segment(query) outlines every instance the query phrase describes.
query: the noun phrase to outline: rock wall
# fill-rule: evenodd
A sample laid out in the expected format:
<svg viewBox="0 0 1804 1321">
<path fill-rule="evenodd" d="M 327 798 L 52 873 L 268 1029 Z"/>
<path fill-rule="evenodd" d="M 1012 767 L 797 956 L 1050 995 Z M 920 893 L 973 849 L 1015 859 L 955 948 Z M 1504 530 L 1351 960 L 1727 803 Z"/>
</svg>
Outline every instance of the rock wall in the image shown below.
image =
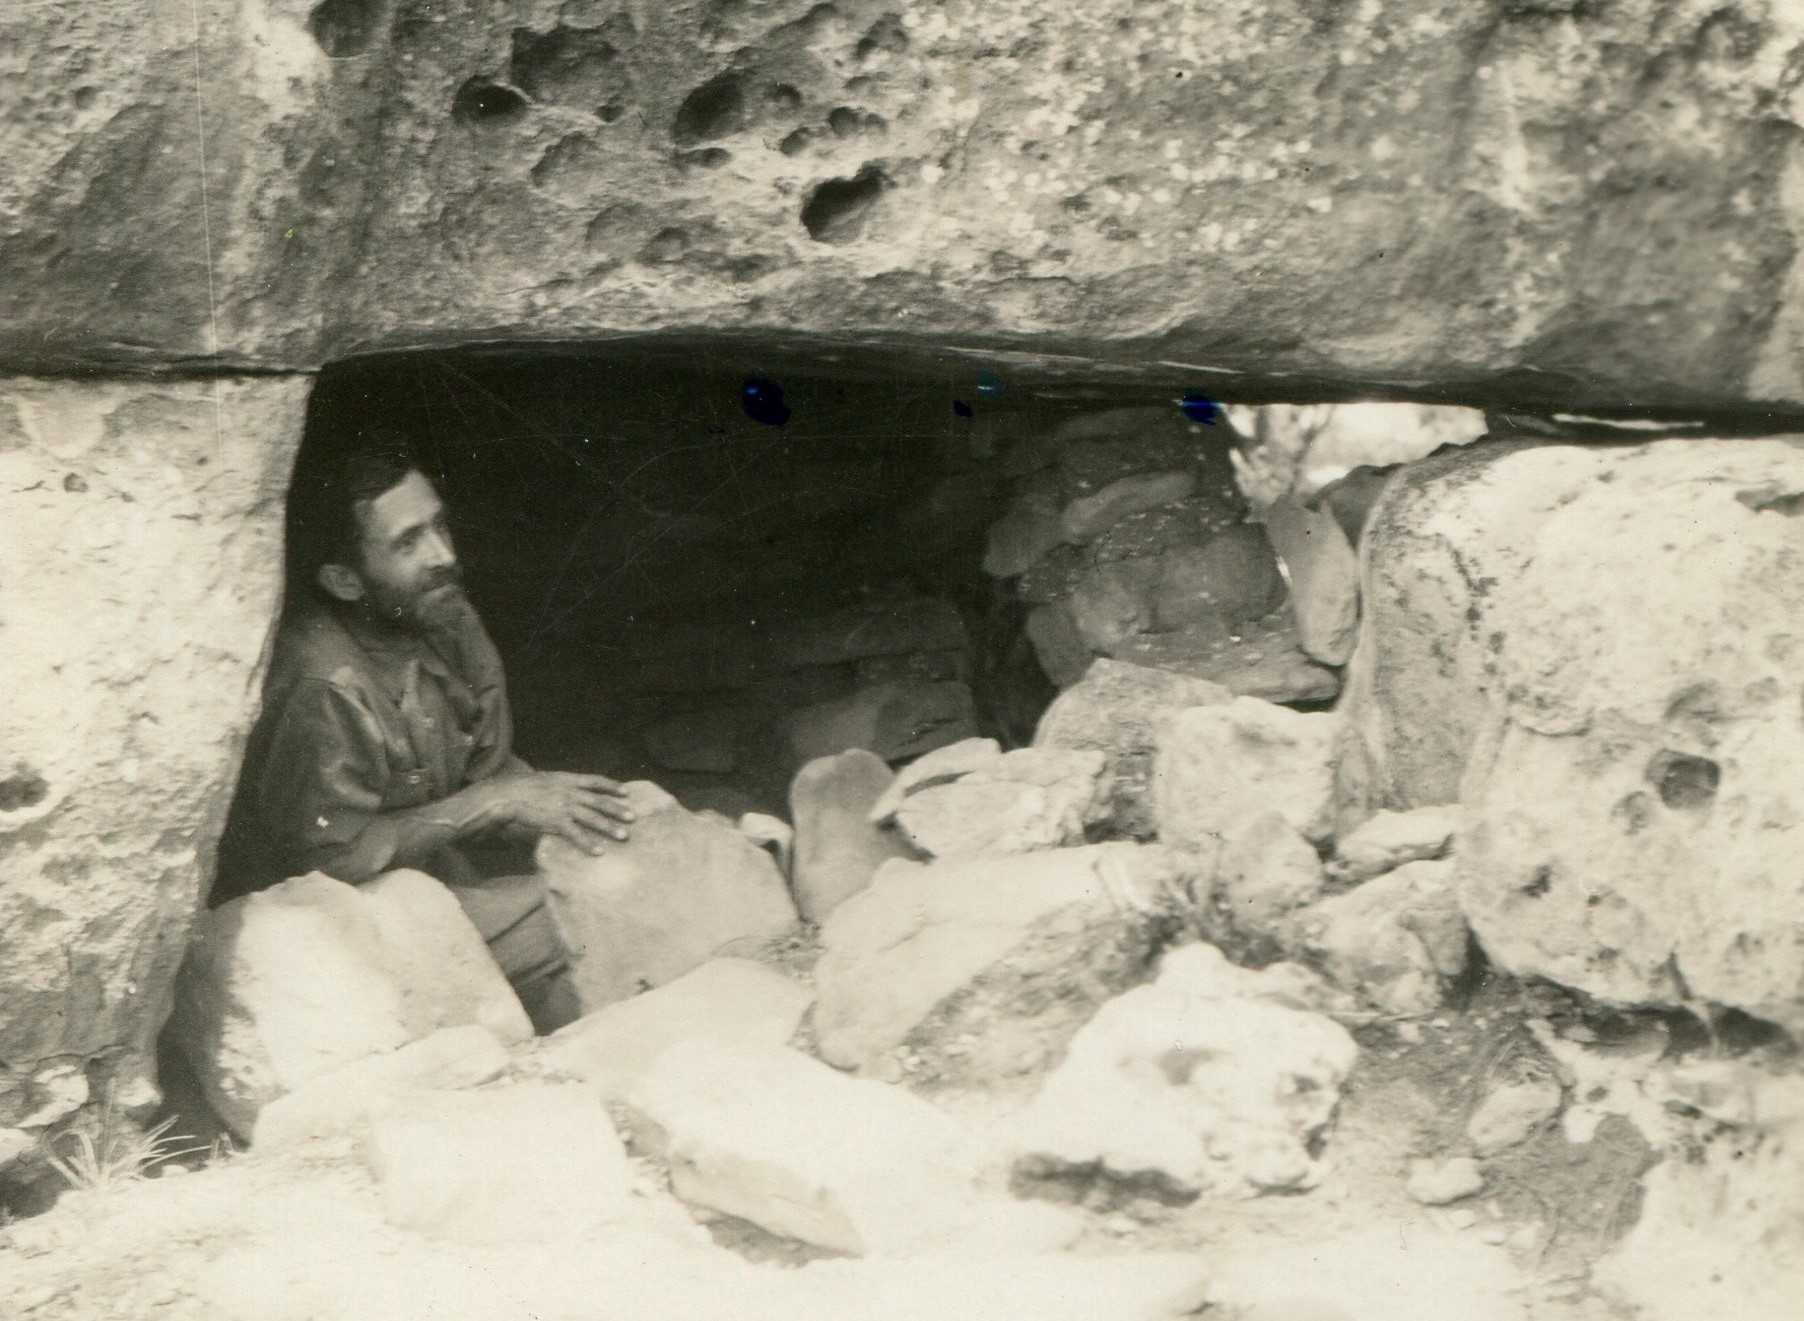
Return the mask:
<svg viewBox="0 0 1804 1321">
<path fill-rule="evenodd" d="M 1804 402 L 1804 266 L 1797 264 L 1804 26 L 1785 0 L 1625 0 L 1607 5 L 1496 0 L 1268 0 L 1049 7 L 1036 0 L 689 0 L 656 6 L 599 0 L 160 0 L 123 12 L 24 0 L 0 19 L 8 102 L 0 108 L 0 237 L 10 272 L 0 303 L 0 364 L 139 360 L 314 364 L 358 350 L 495 337 L 578 338 L 672 330 L 1092 357 L 1152 379 L 1288 392 L 1311 387 L 1635 406 Z M 1039 370 L 1093 371 L 1042 355 Z"/>
<path fill-rule="evenodd" d="M 0 1127 L 40 1131 L 111 1086 L 117 1106 L 129 1112 L 156 1101 L 150 1066 L 190 924 L 210 877 L 211 857 L 257 698 L 263 653 L 279 597 L 281 510 L 309 381 L 241 378 L 163 383 L 6 381 L 0 392 L 0 520 L 10 552 L 0 573 L 0 671 L 8 688 L 0 712 Z"/>
<path fill-rule="evenodd" d="M 1457 861 L 1461 905 L 1489 955 L 1510 972 L 1550 978 L 1610 1001 L 1725 1004 L 1797 1029 L 1804 1024 L 1804 894 L 1796 861 L 1804 819 L 1797 768 L 1804 760 L 1796 668 L 1804 615 L 1796 516 L 1804 504 L 1804 448 L 1795 437 L 1777 441 L 1670 441 L 1620 448 L 1496 445 L 1428 460 L 1403 474 L 1377 505 L 1364 545 L 1365 624 L 1341 709 L 1354 733 L 1341 763 L 1342 815 L 1459 801 L 1466 815 Z"/>
</svg>

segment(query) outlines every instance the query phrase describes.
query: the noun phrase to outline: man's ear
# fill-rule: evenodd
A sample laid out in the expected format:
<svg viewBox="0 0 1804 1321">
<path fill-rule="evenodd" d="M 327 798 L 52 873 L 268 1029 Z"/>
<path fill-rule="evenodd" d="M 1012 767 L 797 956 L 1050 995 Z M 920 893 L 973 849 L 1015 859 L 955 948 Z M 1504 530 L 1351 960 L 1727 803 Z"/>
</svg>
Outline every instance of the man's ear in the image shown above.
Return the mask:
<svg viewBox="0 0 1804 1321">
<path fill-rule="evenodd" d="M 342 602 L 351 603 L 361 600 L 364 595 L 364 585 L 360 576 L 356 571 L 342 564 L 329 562 L 319 566 L 316 577 L 319 586 L 332 597 Z"/>
</svg>

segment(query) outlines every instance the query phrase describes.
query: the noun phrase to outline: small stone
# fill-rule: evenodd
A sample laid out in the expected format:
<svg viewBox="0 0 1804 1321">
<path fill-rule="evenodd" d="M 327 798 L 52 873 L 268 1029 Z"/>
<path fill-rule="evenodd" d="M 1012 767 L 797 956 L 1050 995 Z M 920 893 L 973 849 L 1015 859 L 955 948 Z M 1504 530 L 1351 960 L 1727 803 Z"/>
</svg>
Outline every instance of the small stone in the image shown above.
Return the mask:
<svg viewBox="0 0 1804 1321">
<path fill-rule="evenodd" d="M 1457 1157 L 1441 1161 L 1419 1160 L 1412 1162 L 1405 1190 L 1416 1201 L 1427 1206 L 1442 1206 L 1482 1192 L 1487 1181 L 1477 1161 L 1468 1157 Z"/>
<path fill-rule="evenodd" d="M 476 1244 L 557 1240 L 592 1233 L 625 1212 L 631 1173 L 622 1146 L 597 1098 L 588 1089 L 575 1085 L 517 1084 L 489 1091 L 417 1093 L 373 1123 L 365 1155 L 379 1186 L 384 1213 L 391 1223 L 432 1236 Z"/>
<path fill-rule="evenodd" d="M 787 877 L 791 873 L 794 849 L 795 831 L 789 823 L 776 816 L 760 812 L 745 812 L 737 819 L 736 828 L 769 854 L 777 863 L 780 871 Z"/>
<path fill-rule="evenodd" d="M 921 790 L 952 782 L 977 771 L 987 769 L 1001 759 L 1002 752 L 999 742 L 992 738 L 968 738 L 930 751 L 915 759 L 893 776 L 885 791 L 878 796 L 869 813 L 869 819 L 874 825 L 892 821 L 906 797 Z"/>
<path fill-rule="evenodd" d="M 1306 655 L 1327 665 L 1342 666 L 1350 660 L 1358 635 L 1360 596 L 1358 557 L 1344 531 L 1329 510 L 1311 510 L 1288 496 L 1265 510 L 1264 527 L 1273 547 L 1285 564 L 1301 644 Z"/>
<path fill-rule="evenodd" d="M 1385 874 L 1346 893 L 1320 900 L 1297 913 L 1292 921 L 1299 940 L 1334 980 L 1390 1013 L 1402 1015 L 1430 1013 L 1441 1003 L 1444 985 L 1464 971 L 1468 949 L 1467 930 L 1451 885 L 1450 862 L 1415 862 Z"/>
<path fill-rule="evenodd" d="M 1425 807 L 1406 812 L 1380 811 L 1337 841 L 1330 873 L 1338 881 L 1351 884 L 1364 881 L 1409 862 L 1444 858 L 1451 847 L 1457 823 L 1456 807 Z"/>
<path fill-rule="evenodd" d="M 1457 1230 L 1469 1230 L 1478 1223 L 1477 1213 L 1468 1208 L 1458 1208 L 1446 1213 L 1446 1222 Z"/>
<path fill-rule="evenodd" d="M 1538 1128 L 1557 1116 L 1563 1104 L 1563 1089 L 1552 1077 L 1537 1077 L 1531 1079 L 1509 1082 L 1488 1092 L 1467 1123 L 1467 1134 L 1480 1158 L 1492 1155 L 1522 1143 Z"/>
<path fill-rule="evenodd" d="M 888 859 L 908 855 L 906 844 L 892 831 L 880 828 L 869 819 L 873 808 L 897 778 L 884 760 L 868 750 L 855 749 L 809 762 L 797 773 L 790 790 L 791 817 L 795 825 L 795 852 L 790 885 L 803 919 L 821 923 L 843 900 L 867 887 L 878 868 Z M 938 755 L 930 752 L 920 761 Z"/>
</svg>

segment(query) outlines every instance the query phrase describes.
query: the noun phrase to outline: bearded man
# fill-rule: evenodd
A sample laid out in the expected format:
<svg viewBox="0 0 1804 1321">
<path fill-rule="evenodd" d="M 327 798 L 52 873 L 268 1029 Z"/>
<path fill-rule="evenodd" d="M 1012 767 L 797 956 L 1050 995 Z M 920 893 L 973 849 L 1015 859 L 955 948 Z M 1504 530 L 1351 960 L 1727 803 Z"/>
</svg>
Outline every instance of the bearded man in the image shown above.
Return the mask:
<svg viewBox="0 0 1804 1321">
<path fill-rule="evenodd" d="M 443 503 L 430 480 L 401 448 L 363 448 L 337 458 L 316 478 L 298 474 L 289 519 L 289 602 L 276 638 L 261 714 L 251 736 L 221 851 L 214 904 L 315 869 L 354 885 L 396 868 L 416 868 L 437 877 L 455 893 L 542 1033 L 580 1013 L 565 949 L 550 918 L 543 879 L 532 873 L 526 845 L 550 832 L 597 853 L 605 839 L 625 840 L 631 816 L 618 783 L 598 775 L 534 771 L 512 753 L 512 722 L 500 657 L 465 594 Z"/>
</svg>

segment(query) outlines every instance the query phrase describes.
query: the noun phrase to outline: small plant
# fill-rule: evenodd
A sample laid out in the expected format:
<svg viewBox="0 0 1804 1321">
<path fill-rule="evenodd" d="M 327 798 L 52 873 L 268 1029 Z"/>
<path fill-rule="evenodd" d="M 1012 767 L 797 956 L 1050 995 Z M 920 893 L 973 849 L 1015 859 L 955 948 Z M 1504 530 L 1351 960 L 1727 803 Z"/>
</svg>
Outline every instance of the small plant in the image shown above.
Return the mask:
<svg viewBox="0 0 1804 1321">
<path fill-rule="evenodd" d="M 71 1154 L 50 1150 L 45 1159 L 73 1190 L 94 1190 L 142 1178 L 155 1166 L 179 1157 L 209 1151 L 205 1145 L 177 1145 L 192 1140 L 188 1135 L 170 1133 L 177 1120 L 174 1115 L 147 1130 L 115 1128 L 110 1092 L 101 1113 L 98 1138 L 83 1130 L 73 1133 L 76 1148 Z"/>
</svg>

